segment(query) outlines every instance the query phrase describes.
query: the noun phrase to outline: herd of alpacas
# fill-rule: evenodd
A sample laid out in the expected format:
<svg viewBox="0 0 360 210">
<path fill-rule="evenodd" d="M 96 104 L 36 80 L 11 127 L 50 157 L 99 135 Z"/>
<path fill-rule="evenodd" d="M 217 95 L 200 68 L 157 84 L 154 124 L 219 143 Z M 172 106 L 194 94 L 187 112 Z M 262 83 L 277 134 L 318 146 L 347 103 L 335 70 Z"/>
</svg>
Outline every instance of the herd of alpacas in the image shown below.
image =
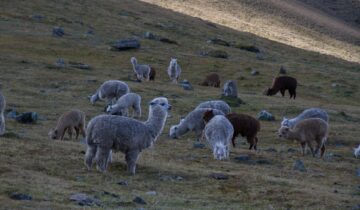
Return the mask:
<svg viewBox="0 0 360 210">
<path fill-rule="evenodd" d="M 141 112 L 141 95 L 131 92 L 129 87 L 125 82 L 117 80 L 108 80 L 103 83 L 89 99 L 91 104 L 100 101 L 106 101 L 108 105 L 105 113 L 92 118 L 86 126 L 85 119 L 85 113 L 79 110 L 71 110 L 61 115 L 55 128 L 50 129 L 48 135 L 50 139 L 63 139 L 67 131 L 70 140 L 74 129 L 76 133 L 76 140 L 80 133 L 86 140 L 87 148 L 85 156 L 85 164 L 90 171 L 94 162 L 97 164 L 97 169 L 102 172 L 106 171 L 108 166 L 112 161 L 112 151 L 124 153 L 128 171 L 134 176 L 136 169 L 136 162 L 142 150 L 151 147 L 163 131 L 171 106 L 166 97 L 157 97 L 150 101 L 148 119 L 140 122 Z M 257 150 L 258 139 L 257 134 L 260 130 L 260 122 L 255 118 L 249 115 L 231 112 L 231 107 L 221 99 L 202 102 L 176 125 L 170 126 L 169 137 L 175 139 L 191 131 L 195 132 L 198 141 L 205 138 L 213 153 L 214 158 L 218 160 L 228 159 L 231 145 L 235 147 L 235 139 L 240 135 L 246 138 L 250 149 Z M 307 145 L 310 149 L 314 158 L 320 152 L 321 158 L 324 154 L 329 131 L 329 117 L 325 110 L 318 108 L 311 108 L 305 110 L 296 117 L 291 119 L 283 118 L 278 133 L 279 137 L 298 141 L 301 145 L 303 156 Z M 282 97 L 288 89 L 291 98 L 295 99 L 297 82 L 295 78 L 287 76 L 280 76 L 273 79 L 272 87 L 270 87 L 263 94 L 271 96 L 281 91 Z M 156 71 L 148 64 L 138 64 L 136 57 L 132 57 L 130 61 L 133 66 L 133 70 L 138 81 L 144 81 L 155 80 Z M 177 83 L 182 72 L 176 58 L 172 58 L 168 67 L 167 72 L 172 83 Z M 235 80 L 227 80 L 223 87 L 223 95 L 237 97 L 237 88 Z M 208 75 L 200 85 L 220 88 L 220 78 L 218 74 L 214 73 Z M 5 122 L 4 113 L 6 104 L 4 96 L 0 93 L 0 135 L 5 134 Z M 360 146 L 353 151 L 356 158 L 360 153 Z M 132 114 L 128 113 L 131 109 Z"/>
</svg>

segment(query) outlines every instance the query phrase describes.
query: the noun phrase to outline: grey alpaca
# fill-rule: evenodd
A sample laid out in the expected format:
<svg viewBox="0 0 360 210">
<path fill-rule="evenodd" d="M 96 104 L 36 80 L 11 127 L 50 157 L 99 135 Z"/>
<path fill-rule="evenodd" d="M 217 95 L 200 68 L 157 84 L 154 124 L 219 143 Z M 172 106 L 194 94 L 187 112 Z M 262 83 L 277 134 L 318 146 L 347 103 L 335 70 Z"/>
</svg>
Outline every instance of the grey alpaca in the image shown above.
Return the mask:
<svg viewBox="0 0 360 210">
<path fill-rule="evenodd" d="M 133 69 L 136 75 L 138 80 L 142 81 L 143 79 L 147 79 L 145 80 L 149 81 L 150 77 L 151 66 L 143 64 L 139 64 L 137 63 L 137 59 L 134 57 L 133 56 L 130 60 L 133 66 Z"/>
<path fill-rule="evenodd" d="M 131 108 L 134 110 L 135 116 L 134 114 L 132 115 L 138 118 L 142 117 L 141 116 L 141 96 L 135 93 L 127 93 L 119 98 L 116 103 L 116 104 L 108 106 L 107 111 L 107 113 L 114 115 L 118 115 L 128 117 L 129 115 L 129 108 Z"/>
<path fill-rule="evenodd" d="M 237 86 L 235 81 L 233 80 L 230 80 L 226 81 L 223 87 L 223 91 L 222 95 L 229 97 L 233 97 L 237 98 L 238 97 Z"/>
<path fill-rule="evenodd" d="M 116 100 L 126 93 L 130 92 L 130 89 L 128 85 L 124 82 L 117 80 L 109 80 L 105 82 L 97 89 L 96 93 L 91 96 L 90 101 L 94 105 L 96 101 L 101 100 L 107 100 L 107 104 L 112 104 L 115 98 L 115 100 Z"/>
<path fill-rule="evenodd" d="M 111 159 L 111 151 L 120 151 L 125 154 L 125 158 L 127 165 L 127 170 L 133 175 L 135 174 L 136 166 L 136 162 L 141 151 L 152 146 L 162 132 L 165 124 L 168 112 L 171 108 L 171 106 L 168 102 L 167 98 L 161 97 L 153 99 L 150 103 L 148 120 L 144 122 L 125 117 L 113 115 L 101 115 L 97 116 L 90 121 L 87 128 L 87 135 L 86 139 L 87 145 L 87 150 L 85 156 L 85 164 L 90 171 L 94 159 L 97 164 L 98 170 L 102 172 L 105 172 Z"/>
<path fill-rule="evenodd" d="M 210 110 L 213 110 L 214 115 L 224 115 L 224 113 L 220 110 L 208 108 L 197 108 L 188 114 L 185 118 L 181 120 L 179 124 L 171 126 L 169 133 L 170 138 L 176 139 L 183 135 L 189 131 L 193 131 L 196 133 L 197 139 L 198 140 L 201 138 L 202 132 L 205 126 L 205 123 L 203 119 L 204 113 Z"/>
<path fill-rule="evenodd" d="M 214 158 L 218 160 L 228 159 L 229 157 L 230 144 L 234 131 L 233 127 L 229 120 L 224 116 L 220 115 L 215 115 L 206 125 L 204 131 L 206 139 L 210 146 L 213 151 Z"/>
<path fill-rule="evenodd" d="M 281 121 L 281 126 L 286 126 L 292 128 L 299 122 L 302 120 L 312 118 L 319 118 L 323 120 L 328 123 L 329 121 L 329 117 L 326 111 L 322 109 L 318 108 L 310 108 L 303 111 L 303 112 L 296 117 L 291 119 L 285 118 L 284 116 L 282 123 Z"/>
<path fill-rule="evenodd" d="M 227 114 L 231 112 L 231 109 L 229 105 L 225 102 L 221 100 L 212 100 L 210 101 L 206 101 L 199 104 L 196 108 L 196 109 L 201 108 L 210 108 L 220 110 L 225 114 Z"/>
<path fill-rule="evenodd" d="M 167 72 L 171 81 L 174 83 L 177 83 L 180 76 L 181 72 L 182 71 L 180 66 L 177 62 L 177 59 L 173 58 L 171 58 L 171 60 L 167 70 Z"/>
<path fill-rule="evenodd" d="M 5 119 L 4 114 L 6 105 L 6 101 L 4 96 L 3 96 L 1 92 L 0 93 L 0 135 L 3 135 L 5 132 Z"/>
</svg>

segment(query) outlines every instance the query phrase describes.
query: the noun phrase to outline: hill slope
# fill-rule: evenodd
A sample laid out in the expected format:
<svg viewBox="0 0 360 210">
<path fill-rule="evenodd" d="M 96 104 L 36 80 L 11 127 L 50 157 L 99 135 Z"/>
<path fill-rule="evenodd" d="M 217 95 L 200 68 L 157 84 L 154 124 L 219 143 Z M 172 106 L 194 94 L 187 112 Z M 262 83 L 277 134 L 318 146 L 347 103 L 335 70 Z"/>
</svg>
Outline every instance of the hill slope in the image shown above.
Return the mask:
<svg viewBox="0 0 360 210">
<path fill-rule="evenodd" d="M 0 82 L 9 107 L 21 112 L 34 111 L 39 112 L 40 118 L 37 124 L 20 124 L 11 119 L 7 119 L 7 134 L 0 138 L 0 209 L 84 209 L 68 198 L 74 193 L 83 192 L 101 199 L 102 207 L 93 206 L 94 209 L 131 209 L 143 207 L 147 209 L 312 209 L 346 209 L 358 204 L 359 195 L 357 171 L 358 160 L 352 156 L 351 150 L 358 142 L 360 119 L 360 100 L 359 87 L 360 65 L 334 57 L 296 48 L 222 26 L 139 1 L 125 0 L 49 1 L 45 0 L 25 1 L 2 0 L 0 4 Z M 147 104 L 153 97 L 167 96 L 173 108 L 163 133 L 153 147 L 143 152 L 138 162 L 137 176 L 131 177 L 126 173 L 123 154 L 117 152 L 107 174 L 101 174 L 95 170 L 87 171 L 83 162 L 85 146 L 77 141 L 49 141 L 47 137 L 48 130 L 55 125 L 58 118 L 64 111 L 78 107 L 87 114 L 87 121 L 101 113 L 106 103 L 100 102 L 92 107 L 87 98 L 104 80 L 119 79 L 127 82 L 132 90 L 142 96 L 143 121 L 147 114 Z M 276 122 L 262 122 L 259 137 L 258 152 L 248 151 L 243 139 L 239 140 L 236 148 L 231 148 L 230 161 L 214 161 L 210 149 L 194 149 L 195 135 L 190 133 L 175 141 L 167 138 L 169 126 L 175 124 L 199 103 L 205 100 L 220 98 L 220 90 L 196 85 L 210 72 L 220 73 L 222 81 L 233 79 L 238 83 L 239 97 L 247 103 L 237 107 L 233 107 L 233 111 L 254 116 L 264 108 L 275 115 Z M 297 143 L 279 140 L 276 133 L 282 116 L 295 116 L 307 107 L 322 107 L 330 113 L 331 130 L 326 159 L 319 159 L 301 155 Z M 281 65 L 285 66 L 288 75 L 296 77 L 300 83 L 296 101 L 278 96 L 268 97 L 262 95 L 262 91 L 269 86 Z M 132 74 L 131 56 L 136 56 L 140 63 L 148 63 L 155 67 L 158 73 L 156 81 L 139 83 L 129 79 Z M 188 79 L 194 86 L 194 91 L 185 91 L 180 86 L 169 84 L 166 69 L 171 57 L 177 57 L 183 71 L 180 79 Z M 136 37 L 141 41 L 141 48 L 137 50 L 118 52 L 108 50 L 109 43 L 117 39 Z M 257 54 L 236 48 L 210 44 L 206 41 L 214 36 L 243 46 L 252 45 L 259 47 L 264 54 L 263 60 L 256 59 Z M 56 68 L 53 64 L 60 58 L 69 61 L 81 62 L 91 65 L 91 70 L 83 70 L 70 67 Z M 146 31 L 177 41 L 179 45 L 174 45 L 142 38 Z M 223 50 L 229 54 L 229 59 L 214 58 L 201 55 L 210 50 Z M 26 193 L 33 197 L 33 201 L 18 201 L 8 198 L 12 192 Z M 293 162 L 298 159 L 303 160 L 308 172 L 293 171 Z M 63 26 L 66 35 L 61 38 L 52 37 L 51 32 L 54 26 Z M 248 154 L 255 164 L 240 163 L 234 157 Z M 229 176 L 229 180 L 215 180 L 209 176 L 215 172 L 223 173 Z M 134 196 L 142 196 L 148 205 L 133 203 Z M 253 68 L 261 73 L 256 76 L 250 75 Z M 126 179 L 128 186 L 118 185 Z"/>
</svg>

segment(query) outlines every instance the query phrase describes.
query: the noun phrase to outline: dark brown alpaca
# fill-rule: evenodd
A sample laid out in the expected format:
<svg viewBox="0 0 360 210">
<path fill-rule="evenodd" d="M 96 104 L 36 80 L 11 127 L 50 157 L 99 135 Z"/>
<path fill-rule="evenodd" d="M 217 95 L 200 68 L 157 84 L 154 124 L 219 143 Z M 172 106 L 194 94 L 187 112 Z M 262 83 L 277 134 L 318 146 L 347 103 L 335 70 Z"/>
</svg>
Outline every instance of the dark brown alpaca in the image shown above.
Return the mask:
<svg viewBox="0 0 360 210">
<path fill-rule="evenodd" d="M 149 80 L 155 81 L 156 71 L 153 67 L 150 67 Z"/>
<path fill-rule="evenodd" d="M 250 145 L 249 149 L 250 151 L 253 147 L 255 151 L 256 149 L 257 151 L 257 143 L 258 141 L 257 134 L 260 130 L 260 124 L 258 120 L 248 115 L 242 114 L 232 113 L 230 113 L 226 115 L 226 116 L 233 126 L 234 130 L 234 135 L 233 133 L 232 142 L 234 148 L 235 146 L 235 139 L 240 133 L 242 137 L 246 137 L 248 142 Z M 205 111 L 203 118 L 206 123 L 211 120 L 214 115 L 211 110 L 206 112 Z"/>
<path fill-rule="evenodd" d="M 207 75 L 204 81 L 198 85 L 207 86 L 211 86 L 219 88 L 220 86 L 220 78 L 218 74 L 214 73 Z"/>
<path fill-rule="evenodd" d="M 275 95 L 279 90 L 281 94 L 284 97 L 286 89 L 287 91 L 288 89 L 290 96 L 290 100 L 293 96 L 294 100 L 296 97 L 296 93 L 297 81 L 295 78 L 287 76 L 278 76 L 280 77 L 276 77 L 273 81 L 272 87 L 267 89 L 264 94 L 268 96 L 270 96 Z"/>
</svg>

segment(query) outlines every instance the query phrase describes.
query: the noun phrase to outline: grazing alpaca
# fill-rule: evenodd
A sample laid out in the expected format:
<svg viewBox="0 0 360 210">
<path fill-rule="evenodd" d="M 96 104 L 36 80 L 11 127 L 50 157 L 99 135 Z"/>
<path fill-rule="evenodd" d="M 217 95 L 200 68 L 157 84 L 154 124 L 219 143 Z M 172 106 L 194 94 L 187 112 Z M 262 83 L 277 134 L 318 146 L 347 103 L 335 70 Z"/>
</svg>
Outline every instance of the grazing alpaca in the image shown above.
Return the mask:
<svg viewBox="0 0 360 210">
<path fill-rule="evenodd" d="M 108 80 L 103 83 L 98 89 L 95 94 L 90 97 L 90 103 L 94 105 L 96 101 L 100 100 L 104 100 L 106 99 L 108 104 L 112 104 L 115 98 L 115 100 L 116 100 L 126 93 L 130 92 L 130 89 L 126 83 L 118 80 Z"/>
<path fill-rule="evenodd" d="M 130 60 L 133 66 L 133 69 L 136 75 L 138 80 L 141 81 L 144 79 L 146 79 L 148 82 L 150 79 L 151 67 L 149 65 L 139 64 L 137 63 L 137 59 L 134 57 L 132 57 L 131 60 Z"/>
<path fill-rule="evenodd" d="M 299 122 L 304 119 L 313 118 L 318 118 L 322 119 L 327 122 L 329 122 L 329 117 L 326 111 L 322 109 L 318 108 L 310 108 L 303 111 L 303 112 L 296 117 L 292 119 L 289 119 L 284 117 L 282 123 L 281 121 L 281 126 L 286 126 L 292 128 Z"/>
<path fill-rule="evenodd" d="M 218 74 L 214 73 L 207 75 L 204 81 L 198 85 L 205 86 L 210 86 L 218 88 L 220 87 L 220 78 Z"/>
<path fill-rule="evenodd" d="M 321 158 L 325 151 L 325 144 L 327 140 L 328 132 L 329 127 L 327 122 L 321 119 L 317 118 L 308 118 L 310 119 L 305 119 L 297 123 L 293 129 L 289 128 L 290 127 L 282 126 L 279 130 L 279 137 L 291 140 L 294 139 L 301 143 L 302 148 L 302 152 L 305 156 L 305 146 L 308 145 L 314 157 L 318 152 L 321 148 Z M 316 148 L 314 151 L 313 147 L 312 142 L 316 143 Z"/>
<path fill-rule="evenodd" d="M 294 100 L 296 97 L 296 93 L 297 81 L 295 78 L 287 76 L 278 76 L 280 77 L 276 77 L 273 81 L 272 87 L 267 89 L 264 93 L 265 95 L 270 96 L 275 95 L 279 90 L 281 94 L 284 97 L 286 89 L 287 91 L 288 89 L 290 96 L 290 100 L 293 96 Z"/>
<path fill-rule="evenodd" d="M 256 119 L 251 116 L 243 114 L 231 113 L 228 114 L 224 116 L 229 120 L 232 125 L 234 129 L 234 134 L 232 137 L 232 143 L 234 148 L 235 146 L 235 139 L 240 133 L 242 137 L 246 137 L 248 142 L 250 145 L 249 149 L 250 151 L 253 147 L 255 151 L 256 149 L 257 151 L 257 145 L 258 141 L 257 134 L 260 130 L 260 122 Z M 209 111 L 205 113 L 203 118 L 205 122 L 207 122 L 211 120 L 214 116 L 213 111 Z"/>
<path fill-rule="evenodd" d="M 117 104 L 108 106 L 107 110 L 107 113 L 114 115 L 118 115 L 128 117 L 129 115 L 129 108 L 131 108 L 134 110 L 135 114 L 134 116 L 138 118 L 142 117 L 141 116 L 141 96 L 135 93 L 127 93 L 119 98 L 116 103 Z"/>
<path fill-rule="evenodd" d="M 106 171 L 108 164 L 111 160 L 111 151 L 120 151 L 124 153 L 128 171 L 133 175 L 135 174 L 136 166 L 136 162 L 141 151 L 152 146 L 162 132 L 165 124 L 168 112 L 171 107 L 167 99 L 163 97 L 153 99 L 150 103 L 148 120 L 144 122 L 130 118 L 113 115 L 100 115 L 93 118 L 89 123 L 87 127 L 87 135 L 86 139 L 87 145 L 87 150 L 85 156 L 85 163 L 88 169 L 91 169 L 94 157 L 97 164 L 98 170 L 102 172 Z"/>
<path fill-rule="evenodd" d="M 63 140 L 63 139 L 66 132 L 67 131 L 71 140 L 72 137 L 72 129 L 74 128 L 76 132 L 76 138 L 77 140 L 80 132 L 85 138 L 85 113 L 79 110 L 72 110 L 67 112 L 66 112 L 60 116 L 60 117 L 55 128 L 51 129 L 48 134 L 49 138 L 54 140 L 57 139 Z"/>
<path fill-rule="evenodd" d="M 208 108 L 220 110 L 224 113 L 226 114 L 231 112 L 231 109 L 229 105 L 225 102 L 221 100 L 212 100 L 210 101 L 206 101 L 199 104 L 196 108 L 196 109 L 201 108 Z"/>
<path fill-rule="evenodd" d="M 179 79 L 181 73 L 181 69 L 178 63 L 177 64 L 177 59 L 173 58 L 172 57 L 168 68 L 167 71 L 168 74 L 170 79 L 173 83 L 177 83 Z"/>
<path fill-rule="evenodd" d="M 229 121 L 225 116 L 221 115 L 216 115 L 207 123 L 204 129 L 205 136 L 207 141 L 211 147 L 213 151 L 214 158 L 218 160 L 228 159 L 229 157 L 230 145 L 230 141 L 233 135 L 234 130 L 233 127 Z"/>
<path fill-rule="evenodd" d="M 238 97 L 237 86 L 235 81 L 233 80 L 229 80 L 227 81 L 226 81 L 223 88 L 223 92 L 222 95 L 224 96 L 236 98 Z"/>
</svg>

